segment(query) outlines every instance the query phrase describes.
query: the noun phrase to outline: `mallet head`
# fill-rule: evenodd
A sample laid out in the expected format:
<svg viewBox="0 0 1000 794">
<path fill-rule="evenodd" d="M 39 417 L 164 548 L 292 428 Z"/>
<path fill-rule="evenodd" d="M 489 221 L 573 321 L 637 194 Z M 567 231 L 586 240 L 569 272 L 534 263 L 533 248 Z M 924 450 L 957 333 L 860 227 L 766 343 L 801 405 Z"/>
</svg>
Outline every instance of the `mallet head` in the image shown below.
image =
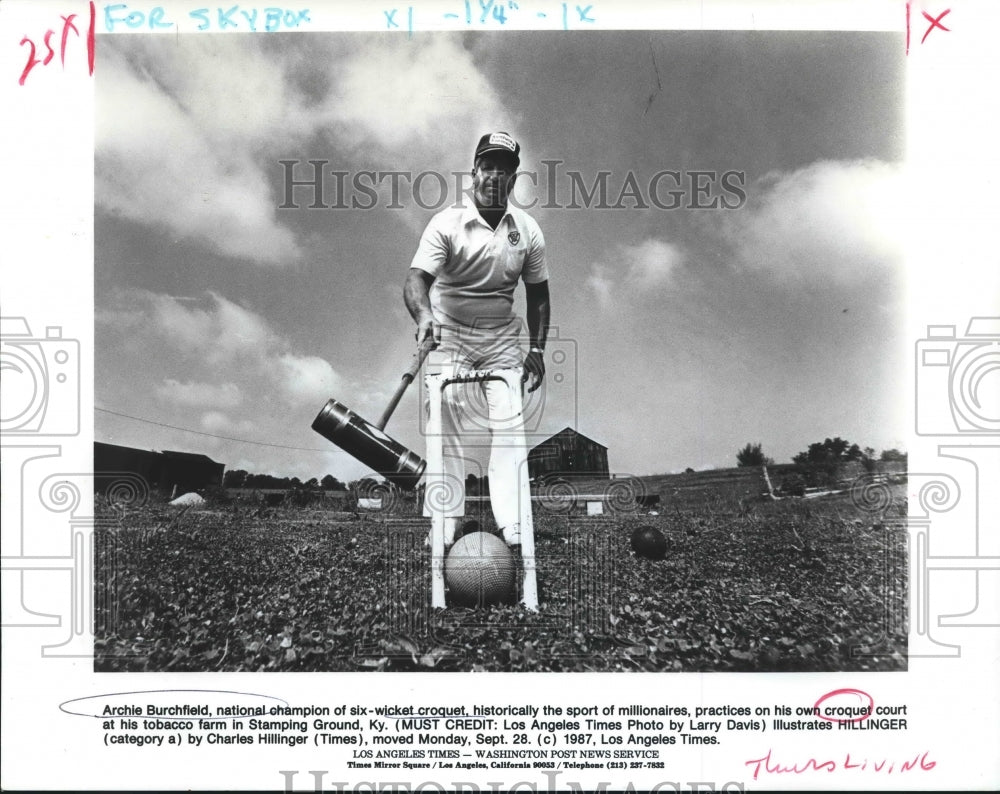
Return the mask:
<svg viewBox="0 0 1000 794">
<path fill-rule="evenodd" d="M 413 490 L 423 475 L 427 463 L 422 458 L 391 438 L 375 426 L 334 399 L 330 399 L 314 420 L 311 428 L 352 456 L 383 476 L 389 481 L 406 490 Z"/>
</svg>

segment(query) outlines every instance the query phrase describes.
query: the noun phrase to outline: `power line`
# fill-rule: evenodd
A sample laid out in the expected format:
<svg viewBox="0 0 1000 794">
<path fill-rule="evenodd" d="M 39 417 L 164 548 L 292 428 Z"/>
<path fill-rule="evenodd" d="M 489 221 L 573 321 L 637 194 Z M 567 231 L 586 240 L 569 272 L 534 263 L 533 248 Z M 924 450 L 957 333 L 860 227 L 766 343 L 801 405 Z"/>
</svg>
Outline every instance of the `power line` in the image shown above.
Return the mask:
<svg viewBox="0 0 1000 794">
<path fill-rule="evenodd" d="M 244 439 L 209 433 L 193 429 L 160 422 L 130 415 L 98 407 L 95 407 L 95 411 L 153 425 L 209 437 L 241 443 L 276 448 L 298 451 L 317 452 L 330 452 L 330 449 L 310 448 L 304 448 L 286 445 Z"/>
</svg>

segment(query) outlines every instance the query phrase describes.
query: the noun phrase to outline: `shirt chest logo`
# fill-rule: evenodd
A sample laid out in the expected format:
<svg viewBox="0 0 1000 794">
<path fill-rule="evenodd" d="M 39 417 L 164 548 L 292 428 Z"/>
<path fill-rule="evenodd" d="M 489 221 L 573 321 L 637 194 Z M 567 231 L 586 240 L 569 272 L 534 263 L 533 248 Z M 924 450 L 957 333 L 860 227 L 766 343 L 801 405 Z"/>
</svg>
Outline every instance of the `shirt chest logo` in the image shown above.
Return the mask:
<svg viewBox="0 0 1000 794">
<path fill-rule="evenodd" d="M 508 233 L 507 238 L 511 245 L 517 245 L 520 240 L 520 232 L 515 230 Z"/>
</svg>

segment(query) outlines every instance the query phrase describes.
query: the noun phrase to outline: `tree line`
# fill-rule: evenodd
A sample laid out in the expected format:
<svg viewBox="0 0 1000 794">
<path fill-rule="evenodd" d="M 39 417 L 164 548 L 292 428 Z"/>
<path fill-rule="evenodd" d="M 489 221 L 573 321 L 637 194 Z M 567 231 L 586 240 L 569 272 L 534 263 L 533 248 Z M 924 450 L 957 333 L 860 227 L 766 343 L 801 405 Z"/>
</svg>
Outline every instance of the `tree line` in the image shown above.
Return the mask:
<svg viewBox="0 0 1000 794">
<path fill-rule="evenodd" d="M 883 450 L 876 458 L 876 450 L 871 447 L 863 447 L 838 437 L 810 444 L 808 448 L 792 457 L 792 462 L 799 465 L 816 464 L 833 464 L 857 461 L 867 466 L 877 461 L 906 463 L 908 454 L 895 448 Z M 747 444 L 736 453 L 737 467 L 751 467 L 774 464 L 774 460 L 765 454 L 761 442 Z"/>
<path fill-rule="evenodd" d="M 268 474 L 250 473 L 241 469 L 225 471 L 223 482 L 224 488 L 324 491 L 351 491 L 364 492 L 379 482 L 373 478 L 367 477 L 345 483 L 328 473 L 324 476 L 303 481 L 296 477 L 278 477 Z M 792 463 L 802 465 L 820 464 L 827 465 L 857 461 L 869 468 L 877 461 L 907 463 L 907 453 L 894 448 L 882 450 L 878 455 L 873 447 L 863 447 L 838 437 L 810 444 L 807 449 L 792 456 Z M 737 467 L 758 467 L 764 465 L 772 465 L 776 462 L 765 453 L 761 442 L 747 444 L 736 452 Z M 469 474 L 467 478 L 467 486 L 470 493 L 488 493 L 488 479 Z"/>
<path fill-rule="evenodd" d="M 268 474 L 262 474 L 250 473 L 241 469 L 225 471 L 222 487 L 228 488 L 303 490 L 347 491 L 361 482 L 356 481 L 345 484 L 331 474 L 325 475 L 322 479 L 312 478 L 304 482 L 296 477 L 278 477 Z"/>
</svg>

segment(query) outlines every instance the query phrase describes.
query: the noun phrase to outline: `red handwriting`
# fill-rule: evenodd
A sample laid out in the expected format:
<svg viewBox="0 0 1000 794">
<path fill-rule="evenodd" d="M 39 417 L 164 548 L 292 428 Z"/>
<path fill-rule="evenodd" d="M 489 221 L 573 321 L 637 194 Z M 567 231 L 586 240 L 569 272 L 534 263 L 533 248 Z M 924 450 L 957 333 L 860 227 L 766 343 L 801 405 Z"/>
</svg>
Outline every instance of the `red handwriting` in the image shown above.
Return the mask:
<svg viewBox="0 0 1000 794">
<path fill-rule="evenodd" d="M 900 761 L 886 758 L 872 759 L 865 757 L 851 757 L 850 753 L 846 753 L 843 759 L 825 758 L 821 760 L 810 758 L 805 761 L 790 763 L 780 763 L 772 758 L 773 750 L 769 749 L 764 757 L 745 761 L 745 766 L 752 767 L 754 781 L 762 774 L 799 774 L 822 771 L 829 773 L 840 771 L 856 771 L 890 774 L 894 772 L 929 771 L 936 767 L 937 762 L 929 759 L 929 751 L 914 754 L 913 758 Z"/>
<path fill-rule="evenodd" d="M 27 61 L 19 79 L 19 85 L 23 86 L 32 70 L 39 65 L 46 66 L 53 60 L 55 53 L 51 40 L 57 30 L 50 28 L 43 34 L 42 41 L 46 51 L 44 58 L 39 58 L 37 45 L 33 39 L 25 35 L 20 42 L 21 46 L 28 45 Z M 89 23 L 86 34 L 86 46 L 88 71 L 91 76 L 94 72 L 96 39 L 96 11 L 95 4 L 92 0 L 89 4 Z M 75 22 L 78 14 L 71 14 L 67 16 L 61 15 L 62 24 L 59 51 L 61 65 L 65 69 L 68 42 L 71 32 L 79 39 L 81 35 L 80 31 Z"/>
<path fill-rule="evenodd" d="M 924 33 L 919 44 L 923 44 L 934 29 L 940 29 L 949 33 L 951 29 L 943 25 L 941 21 L 946 15 L 950 13 L 951 9 L 949 8 L 934 17 L 925 10 L 920 10 L 923 16 L 930 24 Z M 905 5 L 906 17 L 906 54 L 909 54 L 911 35 L 911 16 L 912 0 L 907 0 Z"/>
<path fill-rule="evenodd" d="M 831 691 L 820 697 L 814 705 L 813 710 L 814 714 L 822 719 L 833 722 L 862 722 L 871 716 L 874 705 L 874 700 L 871 695 L 861 690 L 850 688 L 844 688 Z M 821 710 L 819 706 L 829 699 L 843 696 L 854 696 L 858 701 L 867 700 L 867 706 L 828 706 Z"/>
<path fill-rule="evenodd" d="M 931 24 L 926 31 L 921 39 L 921 43 L 922 45 L 934 28 L 939 28 L 947 32 L 950 32 L 950 28 L 945 27 L 940 21 L 946 15 L 951 12 L 949 8 L 936 17 L 932 17 L 925 11 L 922 12 L 923 15 Z"/>
</svg>

